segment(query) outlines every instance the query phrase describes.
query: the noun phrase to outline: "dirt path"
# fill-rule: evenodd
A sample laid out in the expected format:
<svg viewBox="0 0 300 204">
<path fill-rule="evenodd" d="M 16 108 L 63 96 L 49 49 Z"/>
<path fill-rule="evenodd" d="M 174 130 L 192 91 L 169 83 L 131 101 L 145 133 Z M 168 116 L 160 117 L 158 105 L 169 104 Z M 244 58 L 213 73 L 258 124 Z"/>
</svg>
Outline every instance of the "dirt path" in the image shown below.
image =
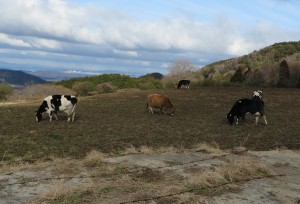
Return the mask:
<svg viewBox="0 0 300 204">
<path fill-rule="evenodd" d="M 146 154 L 134 154 L 117 157 L 109 157 L 104 159 L 107 165 L 114 165 L 113 170 L 114 174 L 107 173 L 111 167 L 104 169 L 103 165 L 100 170 L 86 166 L 83 161 L 63 161 L 52 163 L 46 163 L 35 166 L 25 166 L 12 169 L 6 167 L 0 170 L 0 204 L 38 203 L 51 200 L 55 196 L 68 194 L 66 186 L 70 188 L 93 184 L 93 187 L 98 181 L 97 188 L 104 189 L 104 186 L 107 191 L 100 195 L 97 190 L 97 196 L 93 196 L 93 199 L 86 199 L 84 203 L 117 203 L 128 202 L 144 198 L 136 193 L 143 191 L 142 187 L 130 191 L 128 186 L 136 184 L 137 180 L 132 181 L 123 174 L 116 174 L 116 169 L 126 168 L 135 169 L 142 169 L 146 168 L 155 171 L 163 172 L 163 175 L 171 175 L 165 183 L 158 179 L 152 182 L 152 187 L 157 186 L 170 184 L 174 185 L 173 193 L 181 190 L 176 188 L 176 182 L 181 183 L 188 177 L 196 171 L 201 171 L 204 169 L 210 169 L 213 171 L 230 160 L 237 159 L 242 156 L 228 153 L 214 155 L 196 151 L 189 151 L 179 153 L 174 152 Z M 300 203 L 300 151 L 293 151 L 285 150 L 283 151 L 263 151 L 259 152 L 249 151 L 246 154 L 256 157 L 258 161 L 265 164 L 271 171 L 273 175 L 285 175 L 276 177 L 259 179 L 228 185 L 228 188 L 234 188 L 239 190 L 234 191 L 230 190 L 216 195 L 207 196 L 190 194 L 177 196 L 176 199 L 170 197 L 163 203 L 176 203 L 180 200 L 191 201 L 196 201 L 200 203 L 260 203 L 264 204 L 283 203 Z M 127 185 L 126 191 L 120 191 L 120 188 L 111 192 L 107 190 L 107 186 L 111 186 L 117 182 L 119 187 Z M 138 202 L 136 203 L 162 203 L 161 199 L 153 199 L 152 201 Z M 138 180 L 140 186 L 149 187 L 146 180 L 142 184 L 142 180 Z M 100 176 L 97 178 L 92 176 L 96 171 Z M 161 191 L 161 195 L 156 193 L 158 197 L 167 193 Z M 141 178 L 141 174 L 136 173 L 136 178 Z M 151 174 L 154 178 L 158 175 Z M 119 177 L 118 182 L 114 177 Z M 174 181 L 179 178 L 180 181 Z"/>
</svg>

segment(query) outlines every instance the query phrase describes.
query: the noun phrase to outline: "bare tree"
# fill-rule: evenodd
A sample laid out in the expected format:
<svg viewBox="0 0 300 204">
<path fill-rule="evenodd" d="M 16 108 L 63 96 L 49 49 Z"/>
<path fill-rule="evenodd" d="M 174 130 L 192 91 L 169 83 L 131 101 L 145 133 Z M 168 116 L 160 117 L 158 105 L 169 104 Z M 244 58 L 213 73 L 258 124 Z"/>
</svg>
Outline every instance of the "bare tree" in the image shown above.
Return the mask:
<svg viewBox="0 0 300 204">
<path fill-rule="evenodd" d="M 169 68 L 169 76 L 173 77 L 177 77 L 178 79 L 182 79 L 186 77 L 188 73 L 189 73 L 195 70 L 195 68 L 191 63 L 189 60 L 181 59 L 177 59 Z"/>
</svg>

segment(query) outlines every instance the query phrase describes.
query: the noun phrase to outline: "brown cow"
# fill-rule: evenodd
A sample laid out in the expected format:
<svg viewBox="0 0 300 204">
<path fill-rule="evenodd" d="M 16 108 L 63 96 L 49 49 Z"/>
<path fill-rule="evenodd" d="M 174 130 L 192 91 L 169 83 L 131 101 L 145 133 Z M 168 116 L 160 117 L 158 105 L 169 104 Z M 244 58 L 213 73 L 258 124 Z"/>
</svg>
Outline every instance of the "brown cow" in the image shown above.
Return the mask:
<svg viewBox="0 0 300 204">
<path fill-rule="evenodd" d="M 146 109 L 148 109 L 149 113 L 152 113 L 153 115 L 153 108 L 160 108 L 160 114 L 164 111 L 165 114 L 173 115 L 175 111 L 175 108 L 170 101 L 170 99 L 166 96 L 158 94 L 149 94 L 147 97 L 147 102 Z"/>
</svg>

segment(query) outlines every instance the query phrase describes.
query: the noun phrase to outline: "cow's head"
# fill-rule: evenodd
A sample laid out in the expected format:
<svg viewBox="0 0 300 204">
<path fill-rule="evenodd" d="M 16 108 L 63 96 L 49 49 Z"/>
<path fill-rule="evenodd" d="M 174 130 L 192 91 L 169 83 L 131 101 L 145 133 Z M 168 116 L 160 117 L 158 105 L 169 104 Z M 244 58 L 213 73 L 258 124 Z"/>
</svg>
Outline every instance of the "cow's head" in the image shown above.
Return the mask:
<svg viewBox="0 0 300 204">
<path fill-rule="evenodd" d="M 262 97 L 262 91 L 258 90 L 259 91 L 254 91 L 253 94 L 252 98 L 255 99 L 263 100 L 262 99 L 263 95 Z"/>
<path fill-rule="evenodd" d="M 228 113 L 227 116 L 228 122 L 229 120 L 230 125 L 232 125 L 234 121 L 234 115 L 232 113 Z"/>
<path fill-rule="evenodd" d="M 172 83 L 174 84 L 174 88 L 177 89 L 178 83 Z"/>
<path fill-rule="evenodd" d="M 42 113 L 40 111 L 36 111 L 35 117 L 36 115 L 36 121 L 39 122 L 42 120 Z"/>
<path fill-rule="evenodd" d="M 172 116 L 174 115 L 176 108 L 174 107 L 170 107 L 172 108 L 168 108 L 166 111 L 166 113 Z"/>
</svg>

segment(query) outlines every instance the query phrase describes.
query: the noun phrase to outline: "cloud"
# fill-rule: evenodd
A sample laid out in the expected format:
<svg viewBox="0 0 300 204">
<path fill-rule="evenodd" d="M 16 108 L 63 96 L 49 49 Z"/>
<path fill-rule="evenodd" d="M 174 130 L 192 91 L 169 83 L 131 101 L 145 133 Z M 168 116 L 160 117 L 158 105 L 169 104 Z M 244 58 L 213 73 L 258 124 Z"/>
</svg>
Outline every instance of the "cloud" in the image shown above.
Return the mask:
<svg viewBox="0 0 300 204">
<path fill-rule="evenodd" d="M 0 43 L 5 44 L 12 46 L 19 47 L 31 47 L 29 43 L 27 43 L 20 39 L 14 38 L 2 33 L 0 33 Z"/>
<path fill-rule="evenodd" d="M 191 9 L 190 15 L 187 8 L 182 9 L 177 7 L 171 12 L 167 12 L 167 16 L 161 15 L 138 19 L 136 14 L 128 13 L 128 9 L 122 9 L 123 4 L 118 7 L 106 7 L 94 2 L 87 4 L 76 4 L 66 0 L 17 0 L 13 1 L 0 1 L 0 43 L 10 50 L 11 58 L 16 57 L 23 51 L 27 52 L 28 62 L 33 63 L 37 59 L 37 64 L 42 65 L 41 54 L 45 57 L 45 61 L 54 65 L 67 67 L 79 65 L 89 67 L 93 69 L 108 66 L 116 67 L 120 69 L 144 67 L 147 71 L 151 66 L 164 71 L 168 65 L 177 59 L 186 58 L 199 66 L 230 57 L 242 55 L 276 42 L 294 40 L 299 39 L 299 29 L 288 29 L 281 24 L 258 17 L 253 21 L 254 14 L 243 14 L 243 9 L 231 14 L 231 10 L 212 8 L 204 9 L 198 2 L 191 5 L 200 7 Z M 207 10 L 214 11 L 209 15 L 205 14 L 205 18 L 200 16 L 195 16 L 197 8 L 203 12 Z M 265 13 L 270 17 L 275 15 L 271 10 Z M 156 12 L 149 10 L 147 16 Z M 286 24 L 295 28 L 293 23 Z M 288 4 L 285 8 L 292 10 Z M 180 11 L 180 15 L 173 15 Z M 265 4 L 260 5 L 265 9 Z M 298 15 L 293 11 L 292 15 Z"/>
</svg>

